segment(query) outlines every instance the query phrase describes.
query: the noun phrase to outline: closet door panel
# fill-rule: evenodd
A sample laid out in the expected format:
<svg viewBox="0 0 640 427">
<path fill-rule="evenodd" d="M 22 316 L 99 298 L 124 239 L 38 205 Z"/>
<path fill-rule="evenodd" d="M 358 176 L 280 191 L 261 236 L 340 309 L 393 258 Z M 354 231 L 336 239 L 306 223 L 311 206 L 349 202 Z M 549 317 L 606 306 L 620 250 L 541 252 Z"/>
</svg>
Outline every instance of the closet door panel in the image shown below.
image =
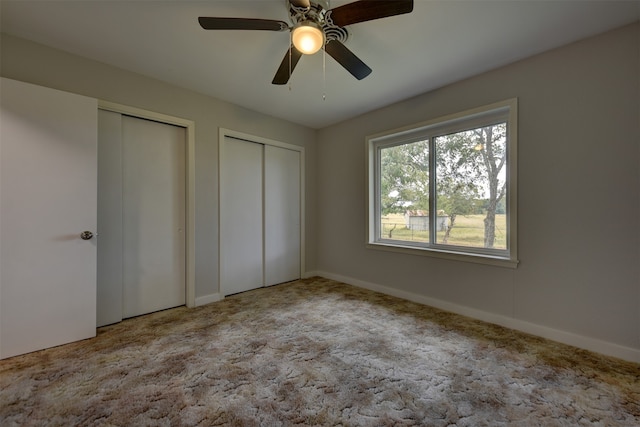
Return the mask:
<svg viewBox="0 0 640 427">
<path fill-rule="evenodd" d="M 99 110 L 98 115 L 98 237 L 97 258 L 97 327 L 122 321 L 123 307 L 123 294 L 122 290 L 123 278 L 123 227 L 122 178 L 122 131 L 121 114 L 115 112 Z"/>
<path fill-rule="evenodd" d="M 220 288 L 223 296 L 245 291 L 263 286 L 263 221 L 262 217 L 263 207 L 263 145 L 228 137 L 220 142 Z"/>
<path fill-rule="evenodd" d="M 265 146 L 265 259 L 265 285 L 268 286 L 298 279 L 300 278 L 300 153 L 292 150 L 271 146 Z"/>
<path fill-rule="evenodd" d="M 130 317 L 185 304 L 185 199 L 186 195 L 185 168 L 186 141 L 184 128 L 122 115 L 123 143 L 123 238 L 124 242 L 123 257 L 123 317 Z"/>
</svg>

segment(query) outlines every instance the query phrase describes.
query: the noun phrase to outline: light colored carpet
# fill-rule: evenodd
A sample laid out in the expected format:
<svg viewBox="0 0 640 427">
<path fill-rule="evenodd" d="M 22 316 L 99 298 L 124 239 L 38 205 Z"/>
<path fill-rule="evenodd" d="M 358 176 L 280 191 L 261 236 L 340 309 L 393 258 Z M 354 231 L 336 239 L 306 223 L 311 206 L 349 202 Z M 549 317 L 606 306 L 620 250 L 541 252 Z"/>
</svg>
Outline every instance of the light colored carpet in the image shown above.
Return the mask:
<svg viewBox="0 0 640 427">
<path fill-rule="evenodd" d="M 379 426 L 386 425 L 473 426 L 640 425 L 640 365 L 599 355 L 322 278 L 315 278 L 244 293 L 197 309 L 178 308 L 136 318 L 99 329 L 97 338 L 0 361 L 0 426 L 84 425 L 203 425 L 276 426 L 280 425 Z"/>
</svg>

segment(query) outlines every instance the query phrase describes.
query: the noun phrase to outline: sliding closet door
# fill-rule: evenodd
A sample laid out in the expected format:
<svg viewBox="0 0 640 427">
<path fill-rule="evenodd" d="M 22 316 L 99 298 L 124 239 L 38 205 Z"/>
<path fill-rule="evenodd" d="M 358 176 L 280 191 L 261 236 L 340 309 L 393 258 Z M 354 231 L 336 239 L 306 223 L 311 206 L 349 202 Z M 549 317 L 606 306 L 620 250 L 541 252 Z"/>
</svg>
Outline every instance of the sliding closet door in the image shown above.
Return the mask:
<svg viewBox="0 0 640 427">
<path fill-rule="evenodd" d="M 122 174 L 122 122 L 120 113 L 102 110 L 98 110 L 98 237 L 97 260 L 97 319 L 96 326 L 103 326 L 121 321 L 123 313 L 122 307 L 123 301 L 122 285 L 123 281 L 123 234 L 122 225 L 123 219 Z"/>
<path fill-rule="evenodd" d="M 300 238 L 300 152 L 278 147 L 266 145 L 264 160 L 265 164 L 264 183 L 265 205 L 264 213 L 265 229 L 265 285 L 268 286 L 298 279 L 301 277 L 300 266 Z"/>
<path fill-rule="evenodd" d="M 220 291 L 223 296 L 245 291 L 263 286 L 263 221 L 262 217 L 263 201 L 262 197 L 263 189 L 263 145 L 226 137 L 220 143 L 220 272 Z"/>
<path fill-rule="evenodd" d="M 223 296 L 301 278 L 301 189 L 302 152 L 268 143 L 252 142 L 243 139 L 225 136 L 220 144 L 220 291 Z"/>
<path fill-rule="evenodd" d="M 185 304 L 185 272 L 186 264 L 185 207 L 186 187 L 185 181 L 186 137 L 184 128 L 107 111 L 99 110 L 98 175 L 98 232 L 97 327 L 118 322 L 123 319 Z"/>
<path fill-rule="evenodd" d="M 185 202 L 186 192 L 185 173 L 186 147 L 185 128 L 123 115 L 122 120 L 123 144 L 123 245 L 123 317 L 130 317 L 185 304 Z"/>
</svg>

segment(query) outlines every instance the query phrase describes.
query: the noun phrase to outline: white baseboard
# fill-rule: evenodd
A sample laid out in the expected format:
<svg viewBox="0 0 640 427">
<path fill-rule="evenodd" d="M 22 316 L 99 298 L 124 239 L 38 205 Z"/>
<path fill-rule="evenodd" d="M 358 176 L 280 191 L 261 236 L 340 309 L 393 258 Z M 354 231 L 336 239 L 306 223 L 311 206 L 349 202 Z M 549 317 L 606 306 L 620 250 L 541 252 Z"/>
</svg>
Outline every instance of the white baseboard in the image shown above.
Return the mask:
<svg viewBox="0 0 640 427">
<path fill-rule="evenodd" d="M 221 294 L 217 293 L 213 293 L 215 294 L 203 295 L 205 296 L 196 297 L 195 301 L 195 305 L 196 307 L 204 305 L 222 300 Z"/>
<path fill-rule="evenodd" d="M 580 348 L 633 362 L 640 363 L 640 350 L 593 338 L 544 326 L 521 320 L 460 305 L 437 299 L 353 278 L 322 271 L 318 271 L 313 274 L 326 278 L 415 302 L 476 319 L 534 335 Z"/>
<path fill-rule="evenodd" d="M 219 293 L 214 293 L 212 294 L 206 295 L 195 298 L 195 303 L 194 307 L 196 307 L 223 300 L 225 298 Z M 317 271 L 311 271 L 305 272 L 302 276 L 302 278 L 309 278 L 320 275 Z"/>
<path fill-rule="evenodd" d="M 315 271 L 306 271 L 302 276 L 303 279 L 309 278 L 322 275 L 319 272 Z"/>
</svg>

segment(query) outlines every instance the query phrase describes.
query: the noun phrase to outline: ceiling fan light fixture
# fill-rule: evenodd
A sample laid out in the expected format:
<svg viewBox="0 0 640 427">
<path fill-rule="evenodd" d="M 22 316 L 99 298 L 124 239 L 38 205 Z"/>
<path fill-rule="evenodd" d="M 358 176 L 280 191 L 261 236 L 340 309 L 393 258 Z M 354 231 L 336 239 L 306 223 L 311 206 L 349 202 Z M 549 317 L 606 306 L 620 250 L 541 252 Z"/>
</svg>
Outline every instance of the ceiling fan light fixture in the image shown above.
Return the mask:
<svg viewBox="0 0 640 427">
<path fill-rule="evenodd" d="M 292 43 L 298 51 L 304 54 L 313 54 L 320 50 L 324 44 L 325 40 L 324 34 L 320 26 L 316 23 L 312 21 L 304 21 L 295 26 L 292 32 Z"/>
</svg>

